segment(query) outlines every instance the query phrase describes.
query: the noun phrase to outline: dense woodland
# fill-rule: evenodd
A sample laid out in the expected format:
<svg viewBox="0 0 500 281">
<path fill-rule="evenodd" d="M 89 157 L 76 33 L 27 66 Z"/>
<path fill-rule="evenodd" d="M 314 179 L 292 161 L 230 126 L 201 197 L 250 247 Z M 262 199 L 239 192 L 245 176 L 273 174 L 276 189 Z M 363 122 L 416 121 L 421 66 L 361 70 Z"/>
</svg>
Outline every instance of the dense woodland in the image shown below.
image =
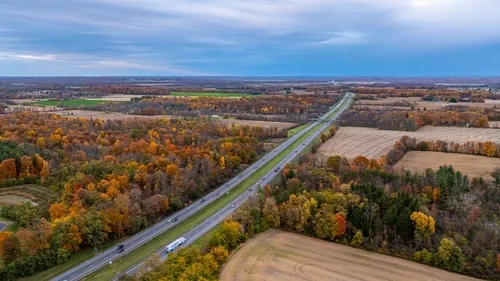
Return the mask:
<svg viewBox="0 0 500 281">
<path fill-rule="evenodd" d="M 489 127 L 488 120 L 488 115 L 483 114 L 479 111 L 467 111 L 463 112 L 450 110 L 405 110 L 390 108 L 377 109 L 367 108 L 352 108 L 341 116 L 341 124 L 347 126 L 372 127 L 387 130 L 415 131 L 425 125 L 442 126 L 463 126 L 480 127 L 485 128 Z"/>
<path fill-rule="evenodd" d="M 500 280 L 500 184 L 486 182 L 481 179 L 471 179 L 453 170 L 452 166 L 445 166 L 436 171 L 428 170 L 422 174 L 402 174 L 392 171 L 389 166 L 374 160 L 355 159 L 351 160 L 337 156 L 329 158 L 325 163 L 310 153 L 301 158 L 299 164 L 288 164 L 282 173 L 281 181 L 277 185 L 264 187 L 260 194 L 235 211 L 229 220 L 213 234 L 209 248 L 201 251 L 193 246 L 173 254 L 163 264 L 154 258 L 147 263 L 136 277 L 123 277 L 123 280 L 216 280 L 222 262 L 207 262 L 214 259 L 214 251 L 220 257 L 217 261 L 223 261 L 226 254 L 249 238 L 269 228 L 279 228 L 384 254 L 412 260 L 447 270 L 493 280 Z"/>
<path fill-rule="evenodd" d="M 59 196 L 48 210 L 26 203 L 2 208 L 1 214 L 19 223 L 20 228 L 16 233 L 4 232 L 0 233 L 0 257 L 4 264 L 0 272 L 0 280 L 8 280 L 22 276 L 26 276 L 63 262 L 74 252 L 87 247 L 100 247 L 108 241 L 133 234 L 171 213 L 185 206 L 230 178 L 264 152 L 263 143 L 266 139 L 286 137 L 286 131 L 256 127 L 235 126 L 230 128 L 214 122 L 157 119 L 153 120 L 134 119 L 110 121 L 66 118 L 55 115 L 40 115 L 25 112 L 0 117 L 0 185 L 7 186 L 28 182 L 42 184 Z"/>
<path fill-rule="evenodd" d="M 328 111 L 329 107 L 339 100 L 338 96 L 319 94 L 321 95 L 274 95 L 245 98 L 196 97 L 171 97 L 167 98 L 155 97 L 134 98 L 131 102 L 123 103 L 113 103 L 96 105 L 88 108 L 93 110 L 119 112 L 140 115 L 176 115 L 185 116 L 208 115 L 229 115 L 238 118 L 250 120 L 258 120 L 281 121 L 298 122 L 308 120 Z"/>
</svg>

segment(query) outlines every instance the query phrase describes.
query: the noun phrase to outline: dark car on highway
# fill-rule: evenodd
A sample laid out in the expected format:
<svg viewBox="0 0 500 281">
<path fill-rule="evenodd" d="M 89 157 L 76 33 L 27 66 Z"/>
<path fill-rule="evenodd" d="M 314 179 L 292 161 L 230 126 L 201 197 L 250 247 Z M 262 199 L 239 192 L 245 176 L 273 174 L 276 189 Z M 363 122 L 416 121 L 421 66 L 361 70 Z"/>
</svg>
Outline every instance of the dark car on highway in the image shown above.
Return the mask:
<svg viewBox="0 0 500 281">
<path fill-rule="evenodd" d="M 117 249 L 118 253 L 122 253 L 124 250 L 124 245 L 122 244 L 118 246 Z"/>
</svg>

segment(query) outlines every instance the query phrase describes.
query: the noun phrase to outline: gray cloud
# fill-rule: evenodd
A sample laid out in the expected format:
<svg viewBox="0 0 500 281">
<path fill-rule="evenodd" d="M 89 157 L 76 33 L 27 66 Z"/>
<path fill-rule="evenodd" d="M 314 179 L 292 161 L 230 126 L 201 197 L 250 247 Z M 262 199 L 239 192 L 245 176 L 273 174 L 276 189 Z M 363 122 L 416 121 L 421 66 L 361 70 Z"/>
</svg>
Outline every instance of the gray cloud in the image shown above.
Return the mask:
<svg viewBox="0 0 500 281">
<path fill-rule="evenodd" d="M 500 1 L 496 0 L 276 0 L 187 0 L 181 1 L 161 0 L 4 0 L 0 4 L 0 53 L 3 60 L 31 60 L 61 62 L 73 62 L 77 65 L 137 69 L 147 67 L 153 70 L 188 72 L 196 63 L 208 65 L 213 62 L 230 60 L 243 61 L 248 58 L 258 61 L 272 60 L 277 54 L 314 51 L 320 48 L 327 50 L 363 45 L 386 49 L 405 51 L 417 49 L 421 51 L 482 44 L 500 41 L 500 18 L 496 15 L 500 8 Z"/>
</svg>

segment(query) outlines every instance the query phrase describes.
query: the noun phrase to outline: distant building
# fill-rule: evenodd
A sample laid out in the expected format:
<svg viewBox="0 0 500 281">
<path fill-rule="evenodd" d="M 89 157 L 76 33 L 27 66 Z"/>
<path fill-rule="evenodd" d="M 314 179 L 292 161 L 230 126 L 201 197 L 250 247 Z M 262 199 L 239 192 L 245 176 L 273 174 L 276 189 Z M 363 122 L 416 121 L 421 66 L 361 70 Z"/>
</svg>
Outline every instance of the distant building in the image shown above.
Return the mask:
<svg viewBox="0 0 500 281">
<path fill-rule="evenodd" d="M 460 102 L 470 102 L 472 98 L 472 95 L 470 94 L 461 94 L 460 97 Z"/>
</svg>

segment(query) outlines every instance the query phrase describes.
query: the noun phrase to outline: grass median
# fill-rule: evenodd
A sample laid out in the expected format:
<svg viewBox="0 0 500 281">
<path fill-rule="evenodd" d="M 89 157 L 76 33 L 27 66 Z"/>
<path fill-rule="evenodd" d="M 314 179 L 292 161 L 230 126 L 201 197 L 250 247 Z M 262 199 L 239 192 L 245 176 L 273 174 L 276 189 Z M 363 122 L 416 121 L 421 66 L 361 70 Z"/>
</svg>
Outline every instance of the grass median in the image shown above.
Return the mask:
<svg viewBox="0 0 500 281">
<path fill-rule="evenodd" d="M 303 129 L 309 125 L 309 123 L 305 123 L 307 124 L 303 124 L 289 130 L 288 129 L 287 136 L 287 137 L 291 137 L 296 134 L 303 130 Z"/>
</svg>

